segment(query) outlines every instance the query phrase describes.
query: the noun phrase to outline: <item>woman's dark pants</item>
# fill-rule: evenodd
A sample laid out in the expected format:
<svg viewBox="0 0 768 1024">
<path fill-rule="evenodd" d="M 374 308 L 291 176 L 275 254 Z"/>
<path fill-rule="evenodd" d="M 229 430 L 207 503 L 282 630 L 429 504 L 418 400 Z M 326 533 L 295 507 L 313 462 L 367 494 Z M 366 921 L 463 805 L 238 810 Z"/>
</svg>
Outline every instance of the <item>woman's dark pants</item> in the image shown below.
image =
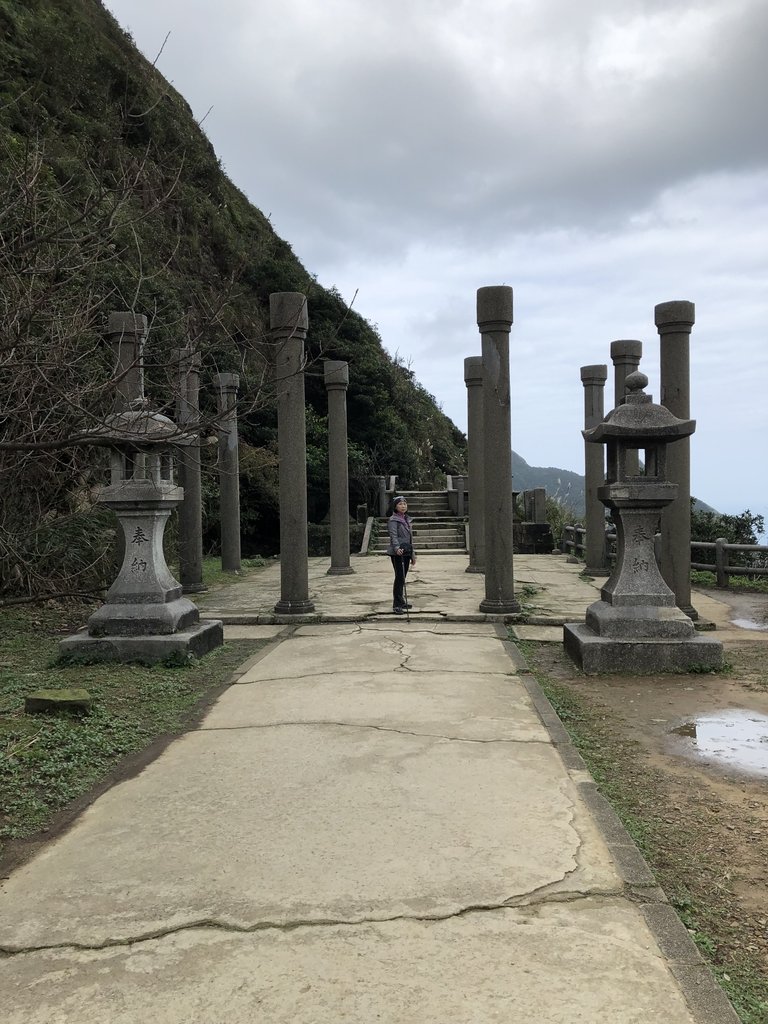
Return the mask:
<svg viewBox="0 0 768 1024">
<path fill-rule="evenodd" d="M 410 564 L 410 558 L 406 555 L 401 556 L 391 555 L 391 559 L 395 573 L 395 577 L 393 587 L 393 606 L 400 607 L 405 607 L 404 589 L 405 581 Z"/>
</svg>

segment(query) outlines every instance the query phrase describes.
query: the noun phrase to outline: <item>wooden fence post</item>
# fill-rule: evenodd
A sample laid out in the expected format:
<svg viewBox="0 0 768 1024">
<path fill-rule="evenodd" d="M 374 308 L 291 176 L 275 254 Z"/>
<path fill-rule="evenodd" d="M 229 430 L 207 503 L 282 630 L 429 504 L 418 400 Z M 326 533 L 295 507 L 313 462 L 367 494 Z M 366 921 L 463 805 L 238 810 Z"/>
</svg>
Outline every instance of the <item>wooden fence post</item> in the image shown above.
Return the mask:
<svg viewBox="0 0 768 1024">
<path fill-rule="evenodd" d="M 728 553 L 727 542 L 725 538 L 717 538 L 715 542 L 716 580 L 716 586 L 719 588 L 727 588 L 729 583 L 728 562 Z"/>
</svg>

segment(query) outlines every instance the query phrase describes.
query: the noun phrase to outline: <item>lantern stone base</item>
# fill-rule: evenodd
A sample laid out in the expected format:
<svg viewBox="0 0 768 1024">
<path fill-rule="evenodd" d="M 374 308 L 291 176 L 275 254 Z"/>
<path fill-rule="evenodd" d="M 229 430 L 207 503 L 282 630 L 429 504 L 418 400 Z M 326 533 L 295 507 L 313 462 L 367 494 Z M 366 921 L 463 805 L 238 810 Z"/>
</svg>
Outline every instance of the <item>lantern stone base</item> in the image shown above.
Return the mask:
<svg viewBox="0 0 768 1024">
<path fill-rule="evenodd" d="M 595 602 L 587 608 L 585 616 L 586 625 L 591 632 L 603 638 L 634 640 L 688 639 L 695 636 L 695 628 L 692 622 L 684 613 L 671 603 L 675 598 L 670 592 L 668 596 L 670 604 L 649 604 L 633 605 L 625 602 L 615 605 L 602 600 Z M 667 596 L 661 595 L 658 600 L 666 600 Z"/>
<path fill-rule="evenodd" d="M 714 638 L 697 634 L 684 638 L 623 638 L 597 636 L 585 624 L 569 623 L 563 626 L 563 642 L 566 653 L 585 674 L 615 673 L 620 674 L 650 674 L 667 672 L 714 671 L 723 667 L 723 644 Z"/>
<path fill-rule="evenodd" d="M 60 642 L 59 649 L 60 655 L 81 657 L 96 661 L 137 662 L 147 664 L 154 664 L 173 657 L 185 658 L 189 656 L 200 658 L 223 643 L 223 623 L 218 619 L 197 622 L 177 632 L 163 635 L 123 636 L 119 635 L 101 636 L 90 636 L 86 628 Z"/>
</svg>

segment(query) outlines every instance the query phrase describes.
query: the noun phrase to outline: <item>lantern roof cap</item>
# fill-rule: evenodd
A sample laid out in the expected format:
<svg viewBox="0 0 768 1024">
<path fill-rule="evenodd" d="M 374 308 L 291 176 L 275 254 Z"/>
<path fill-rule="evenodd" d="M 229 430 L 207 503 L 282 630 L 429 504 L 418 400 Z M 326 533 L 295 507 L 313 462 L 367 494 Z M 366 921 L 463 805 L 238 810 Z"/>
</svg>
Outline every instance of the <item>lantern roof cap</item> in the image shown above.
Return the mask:
<svg viewBox="0 0 768 1024">
<path fill-rule="evenodd" d="M 684 420 L 676 417 L 664 406 L 654 403 L 652 397 L 644 392 L 648 384 L 648 377 L 639 370 L 627 375 L 624 382 L 627 392 L 624 403 L 614 408 L 598 426 L 582 431 L 585 441 L 606 444 L 612 441 L 622 441 L 629 447 L 644 447 L 649 444 L 671 443 L 689 436 L 695 431 L 696 421 L 690 419 Z"/>
</svg>

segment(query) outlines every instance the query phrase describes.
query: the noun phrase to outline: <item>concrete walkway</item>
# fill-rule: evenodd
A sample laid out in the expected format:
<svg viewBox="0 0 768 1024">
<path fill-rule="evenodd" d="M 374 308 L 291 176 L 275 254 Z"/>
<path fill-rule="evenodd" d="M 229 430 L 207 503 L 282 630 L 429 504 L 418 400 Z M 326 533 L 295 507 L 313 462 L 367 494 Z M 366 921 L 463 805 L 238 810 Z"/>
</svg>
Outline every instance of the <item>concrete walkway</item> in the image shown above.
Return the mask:
<svg viewBox="0 0 768 1024">
<path fill-rule="evenodd" d="M 409 623 L 391 615 L 391 566 L 384 558 L 355 559 L 355 576 L 326 577 L 327 562 L 313 562 L 310 585 L 320 621 L 290 626 L 268 623 L 279 589 L 277 566 L 206 597 L 204 614 L 224 613 L 229 635 L 271 635 L 274 641 L 246 667 L 197 729 L 174 742 L 138 776 L 112 788 L 81 815 L 72 828 L 8 878 L 0 892 L 0 1016 L 5 1024 L 314 1024 L 483 1024 L 487 1022 L 725 1024 L 736 1018 L 626 833 L 597 790 L 501 625 L 476 614 L 484 578 L 464 572 L 465 557 L 422 557 L 408 587 L 415 610 Z M 596 590 L 562 559 L 531 555 L 516 560 L 516 580 L 529 620 L 516 630 L 554 630 L 566 617 L 580 618 Z"/>
</svg>

